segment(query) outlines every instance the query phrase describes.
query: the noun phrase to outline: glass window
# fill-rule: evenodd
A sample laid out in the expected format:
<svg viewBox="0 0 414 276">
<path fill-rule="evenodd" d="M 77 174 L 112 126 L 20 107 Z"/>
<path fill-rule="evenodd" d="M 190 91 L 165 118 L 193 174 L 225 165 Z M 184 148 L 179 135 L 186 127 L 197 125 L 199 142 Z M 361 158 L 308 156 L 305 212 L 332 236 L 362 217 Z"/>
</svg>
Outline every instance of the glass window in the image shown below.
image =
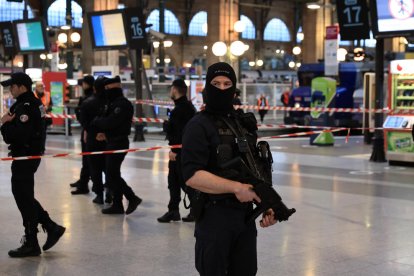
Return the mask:
<svg viewBox="0 0 414 276">
<path fill-rule="evenodd" d="M 5 0 L 0 0 L 0 21 L 10 21 L 23 19 L 24 2 L 9 2 Z M 34 18 L 34 16 L 31 8 L 28 4 L 27 8 L 28 10 L 28 17 L 30 18 Z"/>
<path fill-rule="evenodd" d="M 241 14 L 240 19 L 244 23 L 246 27 L 245 30 L 241 33 L 241 37 L 244 39 L 255 39 L 256 37 L 256 32 L 255 27 L 253 23 L 247 16 Z"/>
<path fill-rule="evenodd" d="M 61 26 L 66 25 L 66 0 L 56 0 L 56 1 L 52 3 L 48 9 L 47 13 L 48 23 L 49 26 Z M 76 2 L 75 1 L 71 1 L 72 9 L 72 26 L 76 28 L 81 28 L 82 26 L 82 9 L 80 5 Z"/>
<path fill-rule="evenodd" d="M 196 13 L 191 20 L 189 26 L 188 34 L 191 36 L 207 36 L 207 32 L 204 32 L 208 29 L 203 29 L 206 27 L 207 21 L 207 12 L 203 11 L 199 11 L 201 12 Z"/>
<path fill-rule="evenodd" d="M 289 42 L 291 41 L 289 30 L 286 25 L 283 21 L 277 18 L 272 18 L 267 24 L 264 31 L 264 40 L 272 41 Z"/>
<path fill-rule="evenodd" d="M 370 32 L 370 37 L 369 39 L 365 39 L 364 44 L 365 42 L 365 47 L 370 47 L 375 48 L 376 46 L 376 40 L 373 36 L 373 34 L 371 30 Z"/>
<path fill-rule="evenodd" d="M 164 18 L 165 26 L 165 33 L 178 35 L 181 34 L 181 28 L 177 18 L 170 10 L 166 9 L 165 12 L 165 20 Z M 147 24 L 152 24 L 151 30 L 152 29 L 158 31 L 160 30 L 159 25 L 159 10 L 155 8 L 150 14 L 147 19 Z"/>
</svg>

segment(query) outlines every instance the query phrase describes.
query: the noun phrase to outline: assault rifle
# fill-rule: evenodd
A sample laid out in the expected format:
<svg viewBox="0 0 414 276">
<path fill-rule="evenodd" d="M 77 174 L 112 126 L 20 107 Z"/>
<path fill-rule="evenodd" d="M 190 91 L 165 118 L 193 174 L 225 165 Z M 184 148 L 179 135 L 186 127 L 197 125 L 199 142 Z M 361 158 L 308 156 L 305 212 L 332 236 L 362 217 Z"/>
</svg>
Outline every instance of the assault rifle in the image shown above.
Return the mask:
<svg viewBox="0 0 414 276">
<path fill-rule="evenodd" d="M 253 221 L 260 215 L 270 209 L 274 210 L 274 216 L 276 220 L 280 222 L 287 221 L 292 214 L 296 212 L 295 208 L 290 209 L 284 204 L 281 197 L 272 186 L 272 184 L 264 180 L 257 177 L 249 168 L 241 157 L 236 157 L 224 163 L 219 166 L 223 169 L 236 169 L 244 173 L 243 182 L 247 183 L 252 185 L 255 192 L 261 200 L 261 203 L 255 202 L 256 208 L 247 216 L 247 221 Z"/>
</svg>

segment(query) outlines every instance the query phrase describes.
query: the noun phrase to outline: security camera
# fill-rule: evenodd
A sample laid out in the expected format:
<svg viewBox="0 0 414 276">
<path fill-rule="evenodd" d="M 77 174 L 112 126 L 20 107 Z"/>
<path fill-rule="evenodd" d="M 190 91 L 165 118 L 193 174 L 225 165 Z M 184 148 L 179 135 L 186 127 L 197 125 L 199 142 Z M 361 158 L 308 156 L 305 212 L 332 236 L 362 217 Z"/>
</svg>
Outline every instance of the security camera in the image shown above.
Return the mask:
<svg viewBox="0 0 414 276">
<path fill-rule="evenodd" d="M 149 33 L 156 38 L 160 40 L 164 40 L 165 39 L 167 35 L 163 33 L 156 31 L 152 29 L 149 29 Z"/>
</svg>

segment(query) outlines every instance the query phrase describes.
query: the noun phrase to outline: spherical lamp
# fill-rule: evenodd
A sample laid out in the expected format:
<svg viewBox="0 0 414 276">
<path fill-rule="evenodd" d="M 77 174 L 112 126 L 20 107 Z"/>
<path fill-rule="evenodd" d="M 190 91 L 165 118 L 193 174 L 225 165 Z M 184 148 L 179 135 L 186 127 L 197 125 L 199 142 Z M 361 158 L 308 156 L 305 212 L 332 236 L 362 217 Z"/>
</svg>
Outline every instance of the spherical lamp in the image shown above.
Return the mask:
<svg viewBox="0 0 414 276">
<path fill-rule="evenodd" d="M 212 47 L 212 51 L 214 55 L 220 57 L 225 55 L 227 51 L 227 47 L 225 43 L 220 41 L 219 42 L 215 42 Z"/>
</svg>

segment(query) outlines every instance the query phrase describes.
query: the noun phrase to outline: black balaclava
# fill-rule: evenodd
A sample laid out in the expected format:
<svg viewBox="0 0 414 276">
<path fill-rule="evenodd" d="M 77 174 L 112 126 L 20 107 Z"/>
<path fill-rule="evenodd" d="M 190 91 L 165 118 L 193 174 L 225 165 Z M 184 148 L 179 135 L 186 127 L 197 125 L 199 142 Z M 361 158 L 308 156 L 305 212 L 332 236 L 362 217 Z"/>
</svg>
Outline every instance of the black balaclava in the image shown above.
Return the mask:
<svg viewBox="0 0 414 276">
<path fill-rule="evenodd" d="M 108 100 L 111 101 L 121 96 L 123 96 L 123 92 L 121 86 L 121 80 L 119 76 L 117 76 L 113 78 L 109 78 L 104 81 L 105 89 L 105 94 Z M 110 86 L 115 86 L 112 88 L 107 88 L 108 84 Z"/>
<path fill-rule="evenodd" d="M 104 98 L 105 96 L 105 87 L 104 83 L 107 78 L 103 76 L 99 76 L 95 81 L 94 84 L 95 92 L 96 96 L 100 98 Z"/>
<path fill-rule="evenodd" d="M 214 113 L 226 114 L 233 110 L 233 106 L 232 102 L 235 94 L 236 86 L 237 81 L 235 73 L 232 67 L 228 64 L 223 62 L 219 62 L 212 65 L 208 68 L 206 78 L 205 92 L 206 111 Z M 228 77 L 231 81 L 233 85 L 229 89 L 222 90 L 212 85 L 211 82 L 216 76 L 223 76 Z"/>
<path fill-rule="evenodd" d="M 90 75 L 86 75 L 82 80 L 82 82 L 86 83 L 88 86 L 88 88 L 84 90 L 84 93 L 87 97 L 93 94 L 94 81 L 95 81 L 94 77 Z"/>
</svg>

